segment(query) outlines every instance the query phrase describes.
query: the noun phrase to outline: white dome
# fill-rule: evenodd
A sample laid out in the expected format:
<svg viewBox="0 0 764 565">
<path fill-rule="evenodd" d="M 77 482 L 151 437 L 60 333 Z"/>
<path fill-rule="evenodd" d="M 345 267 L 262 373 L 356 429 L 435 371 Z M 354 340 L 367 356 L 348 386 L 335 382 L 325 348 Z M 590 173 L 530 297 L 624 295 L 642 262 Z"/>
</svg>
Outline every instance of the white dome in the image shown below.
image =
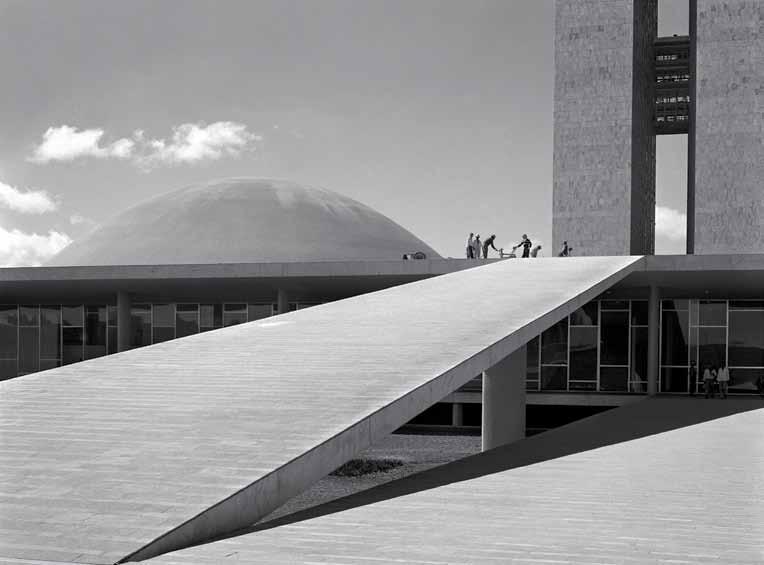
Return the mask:
<svg viewBox="0 0 764 565">
<path fill-rule="evenodd" d="M 196 185 L 161 195 L 127 210 L 67 247 L 49 261 L 47 265 L 123 265 L 344 260 L 379 260 L 400 259 L 404 253 L 422 251 L 429 257 L 440 257 L 432 248 L 393 221 L 361 203 L 328 190 L 302 186 L 291 182 L 261 179 L 237 178 Z"/>
</svg>

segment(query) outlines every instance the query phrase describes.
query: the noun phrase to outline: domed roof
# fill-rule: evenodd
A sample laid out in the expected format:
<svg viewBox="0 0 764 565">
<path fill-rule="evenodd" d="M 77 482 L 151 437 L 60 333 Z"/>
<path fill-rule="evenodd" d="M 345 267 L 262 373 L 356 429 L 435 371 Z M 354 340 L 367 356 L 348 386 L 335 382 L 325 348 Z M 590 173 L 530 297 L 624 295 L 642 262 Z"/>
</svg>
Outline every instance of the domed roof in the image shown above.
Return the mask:
<svg viewBox="0 0 764 565">
<path fill-rule="evenodd" d="M 195 185 L 161 195 L 127 210 L 67 247 L 49 261 L 47 265 L 117 265 L 206 263 L 400 259 L 405 252 L 423 251 L 429 257 L 440 257 L 433 249 L 399 225 L 364 204 L 328 190 L 304 186 L 285 181 L 237 178 Z"/>
</svg>

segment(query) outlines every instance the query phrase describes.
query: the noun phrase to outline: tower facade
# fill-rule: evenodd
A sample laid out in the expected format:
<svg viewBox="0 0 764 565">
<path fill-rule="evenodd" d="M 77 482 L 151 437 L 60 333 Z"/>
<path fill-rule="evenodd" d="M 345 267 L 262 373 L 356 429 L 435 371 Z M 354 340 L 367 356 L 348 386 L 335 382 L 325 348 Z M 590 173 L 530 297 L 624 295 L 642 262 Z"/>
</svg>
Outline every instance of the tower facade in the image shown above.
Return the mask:
<svg viewBox="0 0 764 565">
<path fill-rule="evenodd" d="M 697 0 L 696 14 L 695 109 L 695 163 L 694 178 L 695 194 L 694 251 L 699 254 L 764 252 L 764 3 L 760 0 Z"/>
<path fill-rule="evenodd" d="M 555 67 L 553 238 L 556 249 L 566 240 L 578 255 L 652 254 L 654 250 L 655 186 L 655 135 L 688 133 L 687 252 L 698 254 L 764 252 L 764 20 L 764 2 L 760 0 L 689 0 L 690 36 L 657 37 L 657 0 L 556 0 Z"/>
<path fill-rule="evenodd" d="M 568 241 L 577 255 L 653 254 L 655 194 L 655 136 L 653 131 L 654 67 L 653 45 L 657 34 L 657 0 L 558 0 L 556 5 L 553 203 L 553 238 L 555 249 L 559 249 L 564 241 Z"/>
</svg>

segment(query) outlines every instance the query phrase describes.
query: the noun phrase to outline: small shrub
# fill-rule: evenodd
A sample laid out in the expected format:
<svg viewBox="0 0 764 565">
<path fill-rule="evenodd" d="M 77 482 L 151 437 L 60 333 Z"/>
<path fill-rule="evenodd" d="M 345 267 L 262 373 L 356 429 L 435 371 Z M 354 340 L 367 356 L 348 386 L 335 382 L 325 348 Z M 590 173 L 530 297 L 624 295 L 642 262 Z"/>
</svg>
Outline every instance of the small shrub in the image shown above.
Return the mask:
<svg viewBox="0 0 764 565">
<path fill-rule="evenodd" d="M 385 472 L 397 467 L 402 466 L 405 462 L 395 459 L 352 459 L 340 467 L 334 470 L 331 474 L 332 476 L 347 477 L 357 477 L 379 472 Z"/>
</svg>

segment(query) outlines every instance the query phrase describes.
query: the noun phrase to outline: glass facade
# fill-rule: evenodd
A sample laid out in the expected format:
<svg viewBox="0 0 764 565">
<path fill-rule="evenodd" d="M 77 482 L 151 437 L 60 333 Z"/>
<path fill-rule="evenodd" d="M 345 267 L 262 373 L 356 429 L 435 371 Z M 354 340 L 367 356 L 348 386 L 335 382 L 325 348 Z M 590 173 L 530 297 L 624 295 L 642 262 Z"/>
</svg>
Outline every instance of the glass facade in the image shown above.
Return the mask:
<svg viewBox="0 0 764 565">
<path fill-rule="evenodd" d="M 0 305 L 0 380 L 61 366 L 114 353 L 118 351 L 117 308 L 113 305 Z M 145 346 L 214 329 L 269 317 L 277 312 L 276 305 L 269 303 L 221 303 L 209 304 L 187 303 L 135 303 L 131 305 L 130 347 Z M 290 303 L 290 310 L 306 308 L 318 303 Z"/>
<path fill-rule="evenodd" d="M 647 387 L 647 300 L 598 300 L 586 304 L 530 342 L 527 347 L 527 372 L 526 389 L 530 391 L 646 393 Z"/>
<path fill-rule="evenodd" d="M 702 390 L 702 377 L 704 369 L 728 366 L 730 375 L 729 391 L 737 393 L 757 392 L 757 383 L 764 379 L 764 300 L 693 300 L 685 301 L 663 300 L 661 310 L 662 345 L 661 350 L 660 392 L 697 392 Z M 690 381 L 690 368 L 695 365 L 696 382 Z"/>
<path fill-rule="evenodd" d="M 555 392 L 593 392 L 645 394 L 647 390 L 648 313 L 646 300 L 596 300 L 585 305 L 527 343 L 527 390 Z M 764 300 L 667 300 L 661 300 L 659 391 L 665 393 L 685 393 L 701 391 L 703 368 L 726 365 L 730 368 L 730 393 L 757 393 L 757 383 L 764 382 Z M 117 352 L 117 308 L 113 305 L 15 305 L 0 305 L 0 380 L 98 357 Z M 130 345 L 139 347 L 272 316 L 278 312 L 273 303 L 167 303 L 134 303 L 131 308 Z M 290 303 L 290 311 L 312 306 L 318 303 Z M 690 380 L 692 364 L 698 369 L 696 383 Z"/>
</svg>

